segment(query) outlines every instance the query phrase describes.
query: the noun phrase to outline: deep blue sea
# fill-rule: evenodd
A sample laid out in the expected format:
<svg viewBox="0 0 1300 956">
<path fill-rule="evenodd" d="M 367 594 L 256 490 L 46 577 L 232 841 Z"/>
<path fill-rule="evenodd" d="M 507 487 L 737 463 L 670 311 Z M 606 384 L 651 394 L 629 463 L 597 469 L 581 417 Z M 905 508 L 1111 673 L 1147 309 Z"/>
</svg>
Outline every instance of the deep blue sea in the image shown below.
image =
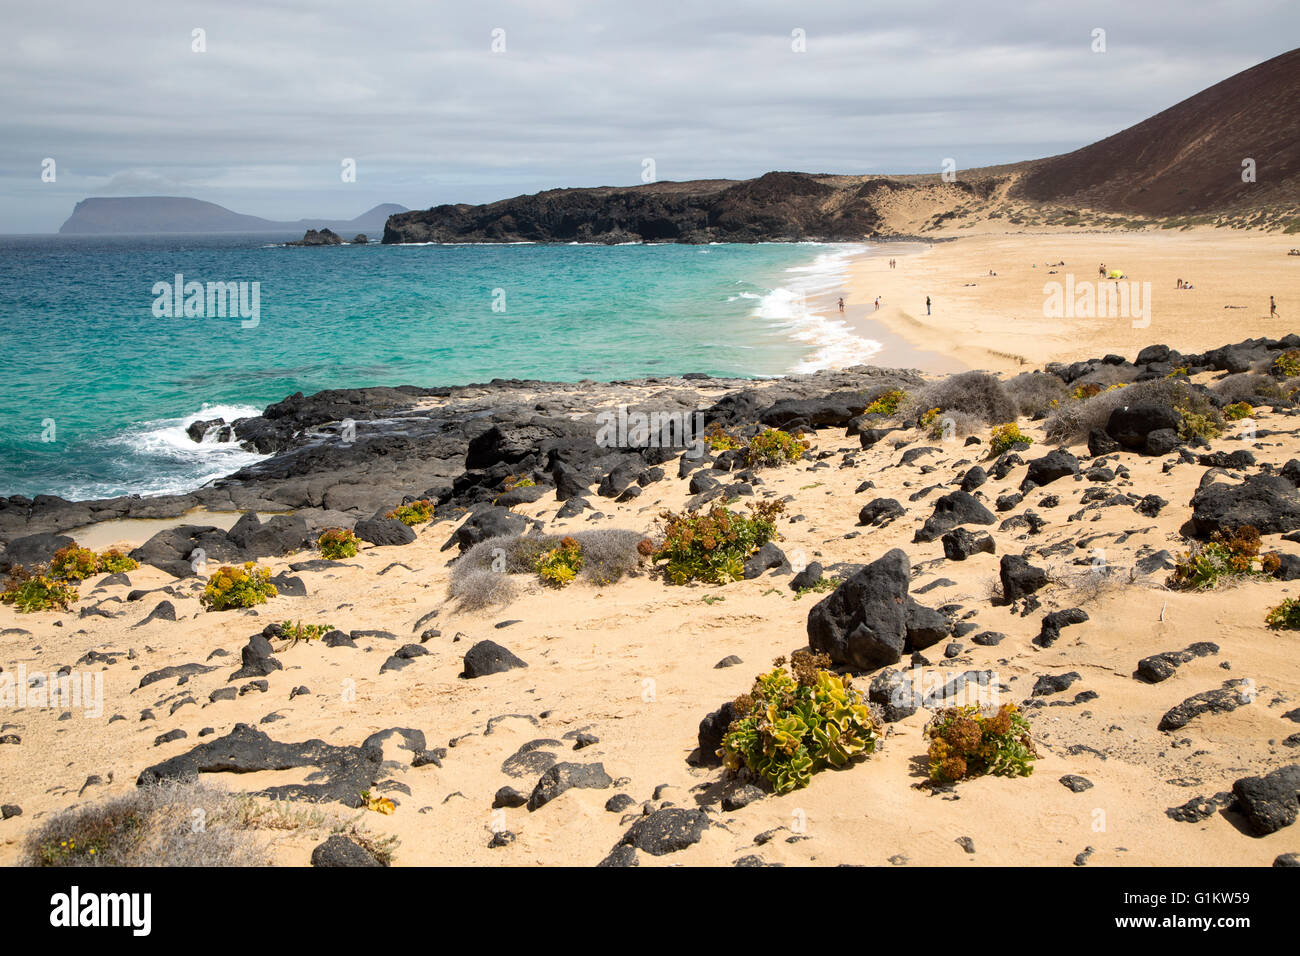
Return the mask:
<svg viewBox="0 0 1300 956">
<path fill-rule="evenodd" d="M 0 237 L 0 345 L 8 372 L 0 392 L 0 495 L 50 493 L 73 499 L 189 490 L 258 458 L 229 445 L 192 443 L 183 429 L 193 419 L 252 415 L 293 392 L 374 385 L 451 385 L 513 377 L 557 380 L 612 379 L 699 372 L 723 375 L 769 376 L 867 360 L 877 347 L 840 323 L 829 307 L 848 260 L 866 247 L 808 244 L 712 245 L 452 245 L 285 247 L 281 237 L 49 237 Z M 173 294 L 157 290 L 180 274 L 185 283 L 245 282 L 249 318 L 207 314 L 207 295 L 192 298 L 204 314 L 175 314 Z"/>
</svg>

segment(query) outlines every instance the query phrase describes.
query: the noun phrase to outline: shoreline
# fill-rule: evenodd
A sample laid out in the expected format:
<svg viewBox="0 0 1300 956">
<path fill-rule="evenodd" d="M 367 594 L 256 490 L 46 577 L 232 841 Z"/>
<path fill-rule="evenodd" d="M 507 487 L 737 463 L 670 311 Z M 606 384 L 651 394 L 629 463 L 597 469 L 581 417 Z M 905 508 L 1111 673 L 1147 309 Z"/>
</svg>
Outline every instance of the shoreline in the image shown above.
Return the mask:
<svg viewBox="0 0 1300 956">
<path fill-rule="evenodd" d="M 914 347 L 924 348 L 967 366 L 998 372 L 1011 372 L 1110 353 L 1130 355 L 1157 341 L 1188 353 L 1213 348 L 1228 340 L 1285 335 L 1300 304 L 1300 258 L 1286 254 L 1296 244 L 1293 236 L 1201 229 L 1182 232 L 1100 233 L 980 233 L 937 244 L 917 255 L 899 256 L 896 271 L 868 257 L 853 262 L 850 282 L 853 298 L 868 302 L 882 294 L 882 308 L 870 317 Z M 1047 283 L 1095 284 L 1099 263 L 1120 268 L 1142 293 L 1149 287 L 1149 315 L 1091 317 L 1086 315 L 1047 316 Z M 1280 315 L 1269 318 L 1269 295 L 1278 300 Z M 1192 290 L 1178 290 L 1179 278 L 1193 282 Z M 924 311 L 927 294 L 934 302 L 930 316 Z"/>
</svg>

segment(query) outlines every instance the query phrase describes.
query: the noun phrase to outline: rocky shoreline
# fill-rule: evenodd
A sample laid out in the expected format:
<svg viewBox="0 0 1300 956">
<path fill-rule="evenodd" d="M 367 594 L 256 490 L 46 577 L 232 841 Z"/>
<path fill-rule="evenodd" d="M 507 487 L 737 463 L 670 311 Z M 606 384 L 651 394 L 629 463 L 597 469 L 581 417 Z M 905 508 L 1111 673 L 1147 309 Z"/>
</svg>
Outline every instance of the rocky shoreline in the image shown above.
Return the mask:
<svg viewBox="0 0 1300 956">
<path fill-rule="evenodd" d="M 507 509 L 515 499 L 617 497 L 664 476 L 662 466 L 679 458 L 682 476 L 705 465 L 725 474 L 735 462 L 688 458 L 668 435 L 641 448 L 599 440 L 602 416 L 622 407 L 629 416 L 695 416 L 699 427 L 754 425 L 782 428 L 842 429 L 867 441 L 885 437 L 861 411 L 862 397 L 894 388 L 913 389 L 925 380 L 917 371 L 861 366 L 768 380 L 716 378 L 701 374 L 619 381 L 563 383 L 514 379 L 448 387 L 376 387 L 293 394 L 249 419 L 192 423 L 191 437 L 199 441 L 209 432 L 270 457 L 186 494 L 70 501 L 51 495 L 0 497 L 0 572 L 15 564 L 43 563 L 67 540 L 67 531 L 113 519 L 177 519 L 192 511 L 287 513 L 268 523 L 282 530 L 252 547 L 208 526 L 186 526 L 160 534 L 135 557 L 178 572 L 187 567 L 186 542 L 227 543 L 206 551 L 222 560 L 254 559 L 306 545 L 325 527 L 354 528 L 358 522 L 375 522 L 395 506 L 421 497 L 436 502 L 444 515 Z M 1116 354 L 1041 370 L 1073 388 L 1098 380 L 1142 382 L 1166 377 L 1176 371 L 1242 373 L 1300 345 L 1300 335 L 1253 339 L 1185 356 L 1160 344 L 1143 349 L 1132 361 Z M 506 482 L 516 476 L 530 476 L 535 486 L 512 492 Z M 1175 441 L 1145 451 L 1168 453 L 1180 444 Z M 1092 449 L 1101 454 L 1109 446 L 1103 441 Z"/>
<path fill-rule="evenodd" d="M 912 371 L 865 367 L 761 382 L 688 376 L 607 383 L 504 381 L 452 388 L 355 389 L 290 396 L 251 420 L 204 424 L 271 456 L 190 495 L 97 502 L 5 500 L 5 563 L 39 565 L 82 524 L 145 514 L 178 519 L 132 552 L 140 568 L 86 577 L 81 595 L 52 615 L 0 609 L 9 653 L 3 674 L 34 695 L 51 675 L 104 681 L 96 722 L 78 730 L 69 704 L 27 705 L 1 730 L 11 773 L 4 783 L 3 859 L 76 800 L 226 799 L 184 787 L 196 775 L 291 805 L 365 810 L 370 826 L 402 842 L 401 862 L 760 865 L 850 863 L 1094 864 L 1294 861 L 1300 710 L 1293 630 L 1271 627 L 1272 609 L 1300 582 L 1300 335 L 1182 354 L 1164 345 L 1000 378 L 974 371 L 929 380 Z M 790 794 L 718 765 L 717 750 L 755 673 L 805 647 L 826 654 L 836 674 L 855 678 L 882 730 L 877 751 Z M 936 784 L 925 762 L 925 721 L 967 695 L 1014 703 L 1031 727 L 1037 754 L 1033 776 Z M 675 584 L 643 559 L 663 533 L 664 515 L 723 501 L 779 508 L 775 537 L 749 553 L 726 585 Z M 298 816 L 295 825 L 259 831 L 258 846 L 290 865 L 387 865 L 392 853 L 357 830 L 325 833 Z M 1192 553 L 1248 525 L 1258 530 L 1247 572 L 1201 588 L 1174 581 Z M 211 614 L 204 589 L 214 565 L 254 560 L 277 590 L 265 605 Z M 769 428 L 802 433 L 801 456 L 763 466 L 737 447 L 681 441 L 685 421 L 751 444 Z M 574 540 L 590 565 L 561 591 L 539 578 L 536 547 Z M 327 561 L 314 540 L 323 526 L 353 527 L 362 544 L 350 558 Z M 433 519 L 408 526 L 386 510 L 421 496 L 435 500 Z M 182 521 L 193 507 L 244 512 L 229 530 Z"/>
</svg>

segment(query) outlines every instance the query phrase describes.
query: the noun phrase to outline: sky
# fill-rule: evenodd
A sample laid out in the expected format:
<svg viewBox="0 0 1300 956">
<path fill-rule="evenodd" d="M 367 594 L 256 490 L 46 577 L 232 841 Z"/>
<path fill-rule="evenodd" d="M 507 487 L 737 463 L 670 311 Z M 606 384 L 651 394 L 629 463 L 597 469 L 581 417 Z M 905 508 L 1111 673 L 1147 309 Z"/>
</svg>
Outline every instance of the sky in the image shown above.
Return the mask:
<svg viewBox="0 0 1300 956">
<path fill-rule="evenodd" d="M 533 0 L 527 2 L 408 0 L 244 0 L 105 3 L 101 0 L 4 1 L 0 39 L 0 233 L 53 232 L 88 196 L 187 195 L 271 219 L 350 218 L 383 201 L 420 209 L 447 202 L 484 202 L 552 187 L 640 184 L 649 159 L 656 179 L 747 178 L 773 169 L 862 174 L 936 172 L 950 156 L 959 170 L 1062 153 L 1117 132 L 1241 70 L 1284 52 L 1300 38 L 1300 4 L 1290 0 L 1147 0 L 943 2 L 701 0 Z M 344 181 L 346 160 L 355 162 L 355 181 Z"/>
</svg>

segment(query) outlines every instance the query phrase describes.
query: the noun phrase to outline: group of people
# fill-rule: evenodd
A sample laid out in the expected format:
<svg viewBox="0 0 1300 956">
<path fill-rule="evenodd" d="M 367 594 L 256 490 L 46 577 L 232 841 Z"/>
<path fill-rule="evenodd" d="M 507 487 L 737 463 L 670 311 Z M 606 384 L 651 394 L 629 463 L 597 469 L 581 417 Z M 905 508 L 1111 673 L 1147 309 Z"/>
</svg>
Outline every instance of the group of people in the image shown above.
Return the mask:
<svg viewBox="0 0 1300 956">
<path fill-rule="evenodd" d="M 843 297 L 839 297 L 838 302 L 838 309 L 841 314 L 844 314 L 846 310 L 846 305 Z M 877 311 L 881 308 L 881 296 L 877 295 L 874 300 L 874 310 Z M 926 310 L 927 315 L 931 314 L 931 300 L 928 295 L 925 300 Z M 888 266 L 891 270 L 896 268 L 897 260 L 892 258 L 888 260 Z M 989 275 L 997 275 L 991 269 Z"/>
<path fill-rule="evenodd" d="M 1176 288 L 1181 290 L 1185 289 L 1189 290 L 1194 288 L 1194 286 L 1191 282 L 1178 278 Z"/>
<path fill-rule="evenodd" d="M 838 300 L 838 308 L 840 313 L 844 315 L 846 308 L 844 298 L 840 297 Z M 931 298 L 927 296 L 925 302 L 927 311 L 927 315 L 931 314 Z M 880 310 L 881 297 L 877 296 L 874 301 L 874 310 Z"/>
</svg>

